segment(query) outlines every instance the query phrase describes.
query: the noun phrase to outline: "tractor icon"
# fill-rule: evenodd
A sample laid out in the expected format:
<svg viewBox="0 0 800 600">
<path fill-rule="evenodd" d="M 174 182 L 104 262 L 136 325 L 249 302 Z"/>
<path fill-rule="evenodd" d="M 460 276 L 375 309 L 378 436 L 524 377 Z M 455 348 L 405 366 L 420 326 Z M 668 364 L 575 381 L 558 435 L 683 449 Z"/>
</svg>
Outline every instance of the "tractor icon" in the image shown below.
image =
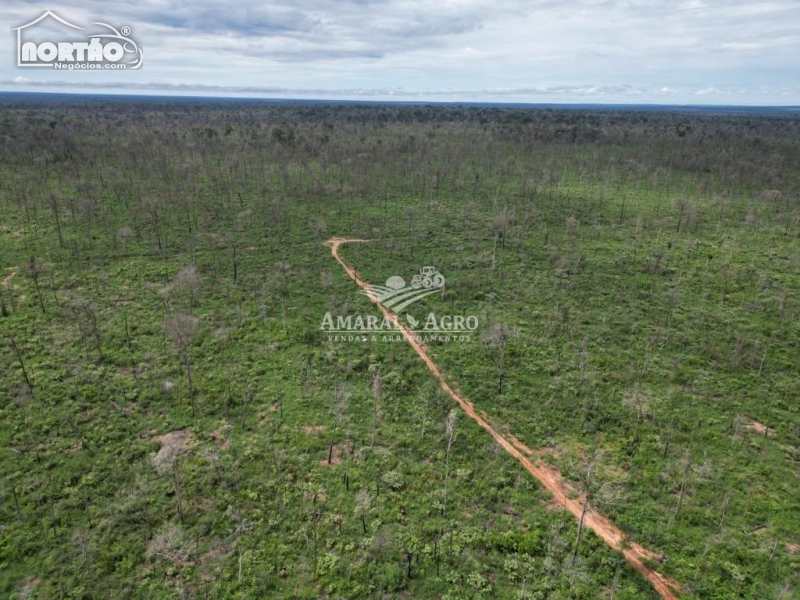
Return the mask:
<svg viewBox="0 0 800 600">
<path fill-rule="evenodd" d="M 440 288 L 444 286 L 445 280 L 442 274 L 437 272 L 436 268 L 432 266 L 425 266 L 420 269 L 420 273 L 414 275 L 411 282 L 411 287 L 414 289 L 418 289 L 422 288 L 426 289 L 435 288 Z"/>
</svg>

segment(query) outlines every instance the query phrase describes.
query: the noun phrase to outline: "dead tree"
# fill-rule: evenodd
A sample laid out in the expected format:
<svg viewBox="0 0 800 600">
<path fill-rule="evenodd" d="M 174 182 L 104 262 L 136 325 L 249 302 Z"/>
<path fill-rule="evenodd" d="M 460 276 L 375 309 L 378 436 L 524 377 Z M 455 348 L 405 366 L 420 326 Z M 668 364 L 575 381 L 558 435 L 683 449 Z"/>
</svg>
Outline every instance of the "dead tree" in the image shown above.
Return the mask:
<svg viewBox="0 0 800 600">
<path fill-rule="evenodd" d="M 445 467 L 445 473 L 442 515 L 446 517 L 448 494 L 449 472 L 449 459 L 451 448 L 455 438 L 455 424 L 457 413 L 453 410 L 448 415 L 445 421 L 445 434 L 446 444 Z"/>
<path fill-rule="evenodd" d="M 195 400 L 192 375 L 191 356 L 190 350 L 199 330 L 200 320 L 196 317 L 180 313 L 168 318 L 164 323 L 164 327 L 167 334 L 171 340 L 174 348 L 186 368 L 187 374 L 188 392 L 194 415 L 197 416 L 197 408 Z"/>
<path fill-rule="evenodd" d="M 503 386 L 506 370 L 506 359 L 507 351 L 510 341 L 518 336 L 518 332 L 516 328 L 499 322 L 492 325 L 484 338 L 485 343 L 497 351 L 499 360 L 498 365 L 498 375 L 497 392 L 499 396 L 503 391 Z"/>
</svg>

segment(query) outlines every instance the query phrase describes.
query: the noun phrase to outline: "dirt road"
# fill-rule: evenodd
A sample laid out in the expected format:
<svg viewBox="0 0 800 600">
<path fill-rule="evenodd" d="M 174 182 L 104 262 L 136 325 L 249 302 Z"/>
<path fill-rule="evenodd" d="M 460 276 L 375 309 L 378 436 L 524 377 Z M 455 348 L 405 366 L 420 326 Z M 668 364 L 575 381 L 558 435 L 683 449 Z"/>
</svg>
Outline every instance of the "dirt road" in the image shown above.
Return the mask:
<svg viewBox="0 0 800 600">
<path fill-rule="evenodd" d="M 570 499 L 572 489 L 562 478 L 560 473 L 539 459 L 529 458 L 530 450 L 519 442 L 515 444 L 511 439 L 498 433 L 485 418 L 477 414 L 472 404 L 448 383 L 437 366 L 428 355 L 427 348 L 416 340 L 414 336 L 405 326 L 398 322 L 397 326 L 402 335 L 425 363 L 444 391 L 456 401 L 467 415 L 490 434 L 505 451 L 518 460 L 525 469 L 540 481 L 542 485 L 552 493 L 556 500 L 579 520 L 584 505 L 580 498 Z M 644 559 L 654 560 L 658 555 L 627 539 L 623 532 L 605 517 L 593 509 L 588 507 L 583 524 L 614 549 L 622 552 L 627 561 L 648 580 L 656 591 L 666 600 L 677 600 L 676 591 L 680 591 L 680 584 L 643 564 Z M 347 243 L 361 243 L 369 241 L 361 239 L 332 238 L 324 243 L 330 247 L 333 258 L 340 264 L 354 282 L 365 291 L 370 299 L 386 317 L 391 319 L 393 314 L 381 304 L 371 290 L 370 284 L 360 279 L 356 270 L 344 261 L 339 254 L 340 245 Z"/>
</svg>

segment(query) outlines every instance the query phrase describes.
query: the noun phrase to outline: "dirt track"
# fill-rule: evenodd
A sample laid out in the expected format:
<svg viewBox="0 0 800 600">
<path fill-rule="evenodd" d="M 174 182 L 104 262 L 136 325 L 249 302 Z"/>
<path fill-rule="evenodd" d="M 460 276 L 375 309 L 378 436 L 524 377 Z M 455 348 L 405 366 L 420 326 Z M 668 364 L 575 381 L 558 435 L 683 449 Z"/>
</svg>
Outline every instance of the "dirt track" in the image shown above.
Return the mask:
<svg viewBox="0 0 800 600">
<path fill-rule="evenodd" d="M 516 458 L 525 469 L 540 481 L 542 485 L 551 492 L 557 501 L 580 520 L 583 505 L 580 499 L 570 499 L 571 489 L 556 470 L 540 460 L 529 458 L 530 450 L 511 436 L 504 437 L 489 424 L 488 420 L 477 414 L 472 404 L 448 384 L 440 370 L 429 356 L 426 347 L 418 342 L 405 326 L 397 321 L 397 328 L 438 380 L 443 390 L 449 394 L 461 407 L 465 413 L 490 434 L 507 453 Z M 676 591 L 680 591 L 680 585 L 675 581 L 653 570 L 643 563 L 644 559 L 654 560 L 658 555 L 627 539 L 623 532 L 601 514 L 589 507 L 584 518 L 584 525 L 614 549 L 622 552 L 627 561 L 648 580 L 656 591 L 666 600 L 677 600 Z M 345 262 L 339 255 L 339 248 L 342 244 L 365 242 L 370 240 L 339 238 L 331 238 L 324 243 L 331 248 L 332 257 L 340 264 L 355 283 L 367 292 L 369 298 L 382 312 L 386 317 L 392 319 L 393 313 L 386 309 L 371 292 L 370 284 L 360 279 L 356 270 Z"/>
</svg>

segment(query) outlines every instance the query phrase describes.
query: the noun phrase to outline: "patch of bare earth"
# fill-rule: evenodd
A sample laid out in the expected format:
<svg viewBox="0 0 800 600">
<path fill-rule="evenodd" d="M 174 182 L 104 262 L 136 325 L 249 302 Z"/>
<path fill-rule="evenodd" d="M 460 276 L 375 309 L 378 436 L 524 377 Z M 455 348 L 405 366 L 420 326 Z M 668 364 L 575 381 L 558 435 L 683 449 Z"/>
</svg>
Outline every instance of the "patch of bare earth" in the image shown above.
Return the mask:
<svg viewBox="0 0 800 600">
<path fill-rule="evenodd" d="M 259 412 L 259 423 L 267 420 L 271 418 L 271 414 L 279 411 L 281 407 L 280 403 L 276 402 L 266 408 L 266 410 Z"/>
<path fill-rule="evenodd" d="M 210 434 L 212 439 L 216 442 L 219 442 L 220 438 L 223 440 L 221 446 L 223 450 L 227 449 L 230 445 L 230 440 L 222 436 L 222 434 L 218 428 Z"/>
<path fill-rule="evenodd" d="M 776 430 L 769 428 L 765 425 L 756 421 L 752 421 L 745 425 L 746 428 L 761 434 L 767 433 L 767 435 L 773 435 Z"/>
<path fill-rule="evenodd" d="M 784 545 L 785 548 L 788 553 L 793 555 L 800 554 L 800 544 L 796 543 L 785 542 Z"/>
<path fill-rule="evenodd" d="M 2 281 L 3 286 L 8 286 L 17 273 L 19 267 L 15 266 L 8 267 L 10 272 Z"/>
<path fill-rule="evenodd" d="M 329 462 L 327 457 L 319 461 L 319 464 L 323 466 L 330 466 L 332 467 L 341 464 L 342 460 L 342 456 L 345 451 L 346 453 L 347 445 L 345 444 L 333 445 L 333 449 L 330 462 Z"/>
<path fill-rule="evenodd" d="M 319 432 L 324 431 L 327 427 L 324 425 L 318 425 L 314 426 L 310 425 L 304 425 L 300 427 L 304 433 L 308 435 Z"/>
<path fill-rule="evenodd" d="M 35 589 L 40 583 L 41 579 L 37 577 L 28 580 L 23 586 L 20 591 L 19 596 L 20 600 L 25 600 L 30 597 Z"/>
<path fill-rule="evenodd" d="M 213 573 L 214 567 L 218 567 L 222 565 L 227 557 L 231 553 L 231 548 L 226 544 L 220 541 L 214 544 L 210 549 L 200 556 L 199 561 L 201 568 L 201 572 L 200 577 L 205 581 L 209 581 L 213 580 Z"/>
<path fill-rule="evenodd" d="M 184 449 L 190 445 L 193 441 L 193 434 L 187 429 L 182 429 L 151 437 L 151 440 L 160 442 L 161 446 L 153 461 L 163 461 L 168 455 Z"/>
<path fill-rule="evenodd" d="M 25 230 L 21 229 L 17 230 L 16 231 L 5 225 L 0 225 L 0 231 L 6 232 L 7 233 L 12 236 L 17 237 L 22 237 Z"/>
<path fill-rule="evenodd" d="M 510 516 L 516 517 L 518 514 L 514 508 L 515 507 L 508 505 L 510 506 L 506 506 L 503 510 L 503 514 Z"/>
</svg>

